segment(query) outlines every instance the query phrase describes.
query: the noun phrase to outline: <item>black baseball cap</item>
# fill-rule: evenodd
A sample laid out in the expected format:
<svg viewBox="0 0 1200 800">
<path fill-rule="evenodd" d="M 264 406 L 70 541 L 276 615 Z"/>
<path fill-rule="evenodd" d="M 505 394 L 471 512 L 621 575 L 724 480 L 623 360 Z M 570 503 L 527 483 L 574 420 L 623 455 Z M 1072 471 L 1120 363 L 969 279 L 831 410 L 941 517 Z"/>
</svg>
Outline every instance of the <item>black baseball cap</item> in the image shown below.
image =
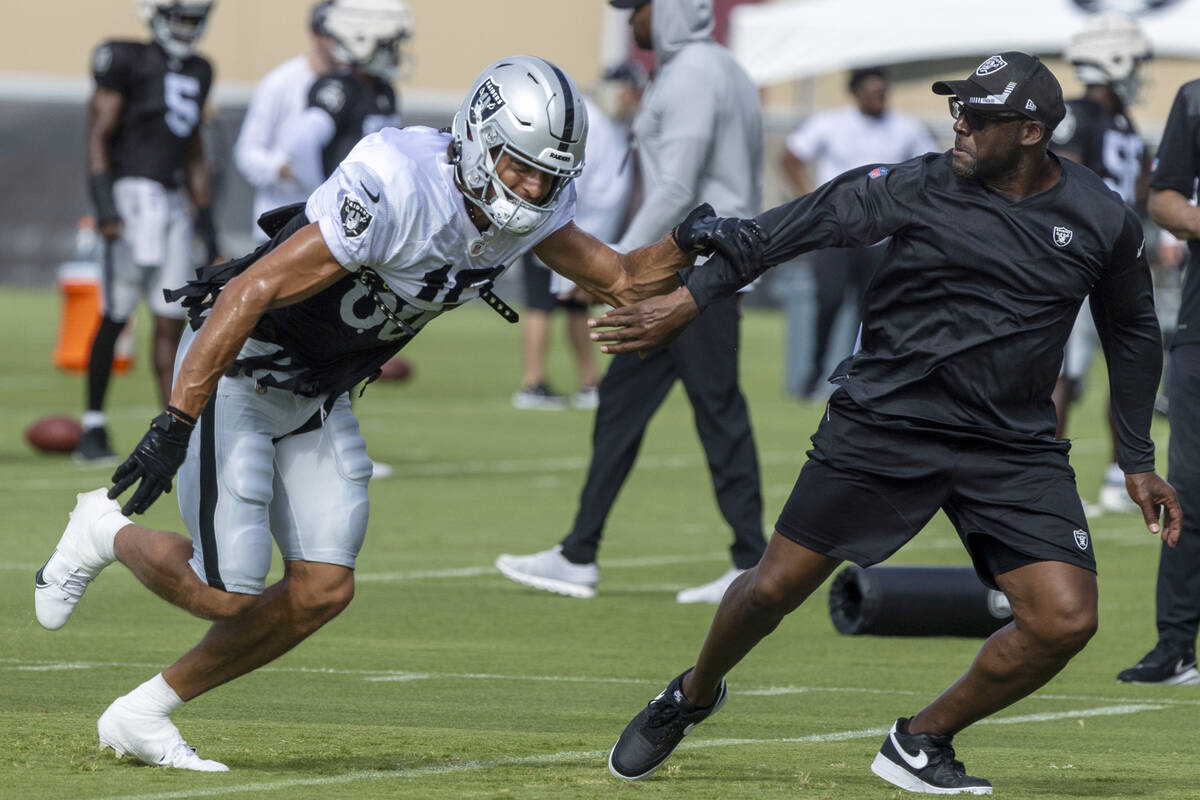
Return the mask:
<svg viewBox="0 0 1200 800">
<path fill-rule="evenodd" d="M 931 86 L 935 94 L 956 96 L 968 107 L 984 112 L 994 112 L 1004 109 L 1023 115 L 1054 129 L 1066 114 L 1061 87 L 1053 73 L 1035 56 L 1019 51 L 1007 51 L 985 59 L 966 80 L 937 81 Z"/>
<path fill-rule="evenodd" d="M 651 0 L 608 0 L 610 6 L 617 9 L 636 9 L 651 2 Z"/>
</svg>

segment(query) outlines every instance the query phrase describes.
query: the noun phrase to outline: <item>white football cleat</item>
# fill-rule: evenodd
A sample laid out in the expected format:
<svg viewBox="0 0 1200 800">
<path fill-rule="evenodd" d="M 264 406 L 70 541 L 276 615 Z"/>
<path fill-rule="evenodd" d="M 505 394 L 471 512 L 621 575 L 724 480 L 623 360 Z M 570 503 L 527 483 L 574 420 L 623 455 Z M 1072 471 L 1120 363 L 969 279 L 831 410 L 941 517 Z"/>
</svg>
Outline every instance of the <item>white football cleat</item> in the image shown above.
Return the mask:
<svg viewBox="0 0 1200 800">
<path fill-rule="evenodd" d="M 561 544 L 552 549 L 525 556 L 502 554 L 495 560 L 495 566 L 505 577 L 527 586 L 577 598 L 591 598 L 595 596 L 595 588 L 598 582 L 598 568 L 596 564 L 576 564 L 566 559 L 561 552 Z"/>
<path fill-rule="evenodd" d="M 676 598 L 677 602 L 686 604 L 697 603 L 720 603 L 727 589 L 738 576 L 747 571 L 735 567 L 728 570 L 716 579 L 708 583 L 683 590 L 677 593 Z"/>
<path fill-rule="evenodd" d="M 118 757 L 128 754 L 148 764 L 205 772 L 223 772 L 229 769 L 225 764 L 212 760 L 200 758 L 186 742 L 168 716 L 138 710 L 123 696 L 114 701 L 98 720 L 97 727 L 101 746 L 112 749 Z"/>
<path fill-rule="evenodd" d="M 50 630 L 56 630 L 65 625 L 90 582 L 116 558 L 112 555 L 113 541 L 98 530 L 97 521 L 110 514 L 121 515 L 119 502 L 107 498 L 107 489 L 102 488 L 86 493 L 77 495 L 77 504 L 69 516 L 69 521 L 53 553 L 35 576 L 35 612 L 40 625 Z"/>
</svg>

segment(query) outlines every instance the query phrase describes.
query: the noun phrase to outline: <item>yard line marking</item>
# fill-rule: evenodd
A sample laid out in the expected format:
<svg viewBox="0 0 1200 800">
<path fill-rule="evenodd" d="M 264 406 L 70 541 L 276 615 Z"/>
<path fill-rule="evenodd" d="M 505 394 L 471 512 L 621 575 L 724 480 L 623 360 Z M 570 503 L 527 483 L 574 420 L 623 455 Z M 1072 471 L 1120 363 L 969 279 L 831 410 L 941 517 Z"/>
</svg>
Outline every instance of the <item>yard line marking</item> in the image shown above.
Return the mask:
<svg viewBox="0 0 1200 800">
<path fill-rule="evenodd" d="M 451 568 L 439 570 L 405 571 L 370 573 L 356 572 L 355 581 L 372 582 L 387 582 L 420 579 L 470 577 L 489 575 L 501 576 L 495 567 L 490 566 Z M 660 556 L 619 559 L 607 559 L 603 562 L 604 568 L 649 567 L 693 563 L 704 563 L 727 560 L 727 554 L 715 553 L 686 556 Z"/>
<path fill-rule="evenodd" d="M 513 681 L 644 685 L 650 693 L 660 686 L 658 679 L 613 677 L 444 672 L 297 666 L 298 667 L 266 666 L 255 671 L 259 673 L 288 673 L 358 677 L 370 682 L 410 682 L 420 680 L 508 680 Z M 925 690 L 881 689 L 877 687 L 763 686 L 737 685 L 735 694 L 753 696 L 770 696 L 807 693 L 838 693 L 873 695 L 924 696 L 930 693 Z M 83 661 L 55 662 L 43 659 L 0 658 L 0 671 L 38 671 L 42 670 L 114 668 L 140 669 L 145 668 L 162 669 L 163 663 L 103 661 Z M 1105 696 L 1101 695 L 1044 693 L 1038 692 L 1024 699 L 1077 702 L 1098 702 L 1109 703 L 1138 702 L 1141 698 Z M 1200 699 L 1154 697 L 1145 699 L 1148 703 L 1164 706 L 1200 706 Z"/>
<path fill-rule="evenodd" d="M 556 764 L 590 760 L 599 761 L 607 756 L 608 750 L 572 751 L 480 761 L 430 765 L 407 770 L 403 769 L 352 772 L 342 775 L 317 778 L 303 778 L 158 793 L 109 797 L 101 800 L 177 800 L 229 794 L 272 791 L 291 788 L 336 785 L 362 781 L 377 781 L 395 779 L 410 779 L 505 767 L 538 764 Z M 825 743 L 886 736 L 891 727 L 879 727 L 797 737 L 737 739 L 731 738 L 683 742 L 678 749 L 697 750 L 716 747 L 761 744 Z M 976 724 L 1017 724 L 1103 716 L 1121 715 L 1163 709 L 1161 705 L 1135 704 L 1044 714 L 985 719 Z"/>
</svg>

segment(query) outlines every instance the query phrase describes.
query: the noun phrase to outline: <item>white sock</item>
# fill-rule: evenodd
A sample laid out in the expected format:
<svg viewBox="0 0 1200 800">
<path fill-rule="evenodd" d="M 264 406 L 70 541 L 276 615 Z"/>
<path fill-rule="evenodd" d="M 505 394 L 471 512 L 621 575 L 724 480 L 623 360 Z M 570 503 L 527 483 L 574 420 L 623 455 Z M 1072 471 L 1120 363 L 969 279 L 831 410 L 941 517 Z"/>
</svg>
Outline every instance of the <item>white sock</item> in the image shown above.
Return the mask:
<svg viewBox="0 0 1200 800">
<path fill-rule="evenodd" d="M 94 538 L 97 554 L 110 562 L 116 559 L 114 550 L 115 544 L 115 537 L 118 531 L 127 525 L 133 524 L 131 520 L 118 511 L 103 514 L 95 521 L 93 531 L 97 534 Z"/>
<path fill-rule="evenodd" d="M 82 414 L 81 421 L 81 425 L 84 430 L 104 427 L 107 423 L 107 417 L 104 411 L 88 410 Z"/>
<path fill-rule="evenodd" d="M 1125 474 L 1117 463 L 1110 463 L 1107 468 L 1105 478 L 1106 482 L 1113 485 L 1125 486 Z"/>
<path fill-rule="evenodd" d="M 183 703 L 176 692 L 166 682 L 160 672 L 152 678 L 142 684 L 126 695 L 138 710 L 164 716 L 168 716 Z"/>
</svg>

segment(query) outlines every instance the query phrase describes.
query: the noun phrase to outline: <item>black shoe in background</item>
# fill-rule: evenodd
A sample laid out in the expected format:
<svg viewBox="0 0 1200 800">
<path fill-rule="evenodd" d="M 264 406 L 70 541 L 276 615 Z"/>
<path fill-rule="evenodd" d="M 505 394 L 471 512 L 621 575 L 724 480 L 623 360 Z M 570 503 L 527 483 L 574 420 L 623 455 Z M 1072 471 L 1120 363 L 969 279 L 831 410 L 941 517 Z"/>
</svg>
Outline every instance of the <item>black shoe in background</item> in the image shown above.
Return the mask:
<svg viewBox="0 0 1200 800">
<path fill-rule="evenodd" d="M 956 759 L 950 737 L 908 733 L 908 718 L 901 718 L 896 721 L 871 765 L 872 772 L 892 784 L 910 792 L 936 794 L 967 794 L 982 795 L 993 793 L 990 782 L 966 774 L 964 765 Z"/>
<path fill-rule="evenodd" d="M 682 680 L 690 669 L 677 677 L 629 723 L 610 752 L 608 763 L 610 773 L 615 777 L 630 780 L 640 780 L 650 776 L 664 763 L 682 739 L 698 724 L 720 709 L 727 697 L 726 681 L 722 679 L 715 702 L 708 707 L 698 708 L 685 698 L 681 690 Z"/>
<path fill-rule="evenodd" d="M 110 446 L 106 428 L 102 427 L 83 429 L 72 458 L 77 462 L 97 465 L 115 462 L 116 455 Z"/>
<path fill-rule="evenodd" d="M 1197 661 L 1194 647 L 1160 642 L 1133 667 L 1121 671 L 1117 677 L 1118 681 L 1126 683 L 1174 685 L 1200 685 L 1200 672 L 1197 668 Z"/>
</svg>

